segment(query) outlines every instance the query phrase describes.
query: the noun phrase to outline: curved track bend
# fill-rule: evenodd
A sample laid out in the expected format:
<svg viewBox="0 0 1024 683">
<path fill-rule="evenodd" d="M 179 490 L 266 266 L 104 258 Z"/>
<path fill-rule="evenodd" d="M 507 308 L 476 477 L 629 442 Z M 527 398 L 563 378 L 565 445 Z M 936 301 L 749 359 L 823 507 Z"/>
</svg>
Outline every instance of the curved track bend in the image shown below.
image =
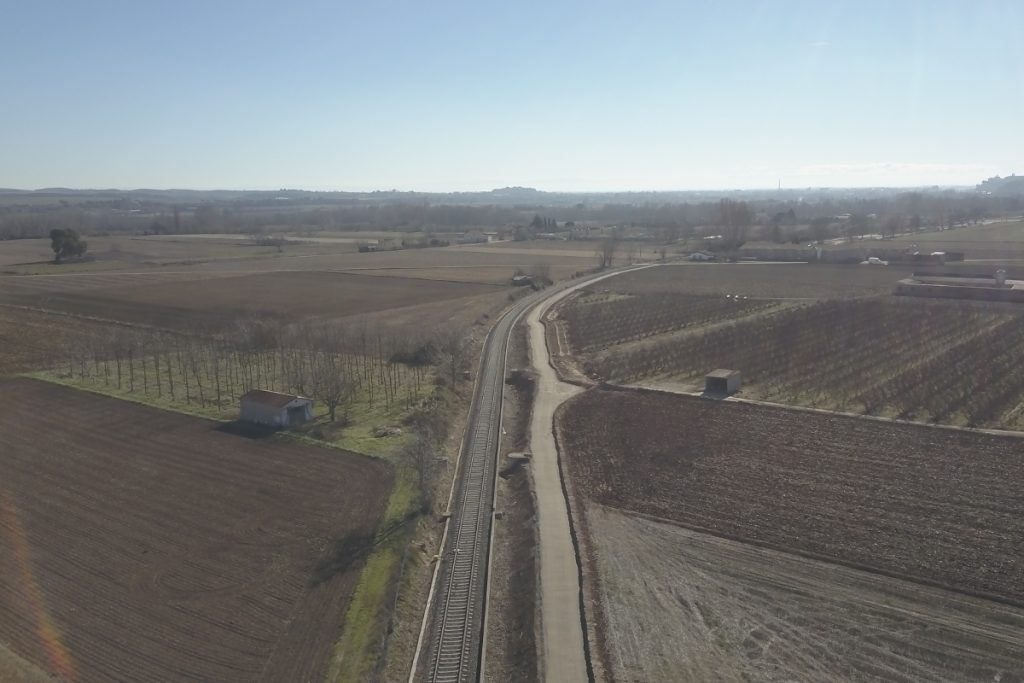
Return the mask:
<svg viewBox="0 0 1024 683">
<path fill-rule="evenodd" d="M 424 622 L 420 645 L 427 647 L 422 678 L 433 683 L 465 683 L 479 680 L 482 662 L 491 531 L 494 505 L 495 473 L 500 442 L 503 386 L 506 372 L 506 353 L 512 329 L 521 316 L 534 306 L 570 287 L 575 288 L 613 274 L 605 273 L 585 280 L 567 281 L 525 297 L 506 310 L 489 332 L 484 344 L 475 393 L 460 460 L 459 471 L 441 558 L 435 575 L 434 592 Z M 416 680 L 419 658 L 419 648 L 410 681 Z"/>
</svg>

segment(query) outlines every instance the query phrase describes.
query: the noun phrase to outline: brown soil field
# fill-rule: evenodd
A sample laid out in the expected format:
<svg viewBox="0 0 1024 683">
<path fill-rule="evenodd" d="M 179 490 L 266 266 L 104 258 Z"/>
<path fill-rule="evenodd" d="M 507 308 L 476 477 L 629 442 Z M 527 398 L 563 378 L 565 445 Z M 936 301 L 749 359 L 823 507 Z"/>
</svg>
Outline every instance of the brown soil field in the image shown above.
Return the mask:
<svg viewBox="0 0 1024 683">
<path fill-rule="evenodd" d="M 22 240 L 10 240 L 0 241 L 0 268 L 28 262 L 36 262 L 53 258 L 53 252 L 51 248 L 49 239 L 26 239 Z"/>
<path fill-rule="evenodd" d="M 111 328 L 105 324 L 62 315 L 0 306 L 0 377 L 12 373 L 51 368 L 66 361 L 69 349 L 92 338 L 108 334 Z"/>
<path fill-rule="evenodd" d="M 290 242 L 279 252 L 275 246 L 261 246 L 245 235 L 212 236 L 208 235 L 142 236 L 99 236 L 83 235 L 89 244 L 88 257 L 90 266 L 97 269 L 128 268 L 144 265 L 177 264 L 192 264 L 210 261 L 243 261 L 257 259 L 271 259 L 283 256 L 306 256 L 325 253 L 340 254 L 355 252 L 357 247 L 352 243 L 333 241 L 319 243 L 305 242 L 299 237 L 289 237 Z M 43 269 L 53 257 L 49 239 L 0 241 L 0 266 L 18 271 Z M 53 266 L 50 270 L 59 271 L 65 266 Z"/>
<path fill-rule="evenodd" d="M 630 390 L 591 390 L 564 404 L 558 418 L 560 438 L 572 482 L 582 497 L 607 506 L 640 512 L 727 537 L 1024 605 L 1024 499 L 1019 482 L 1024 481 L 1024 439 L 699 398 Z"/>
<path fill-rule="evenodd" d="M 356 268 L 344 269 L 343 272 L 390 277 L 404 277 L 430 279 L 440 279 L 456 282 L 471 282 L 509 286 L 512 275 L 518 270 L 528 272 L 536 263 L 523 260 L 515 263 L 452 265 L 417 268 Z M 590 263 L 578 263 L 568 260 L 548 264 L 551 276 L 556 280 L 570 278 L 576 273 L 591 267 Z"/>
<path fill-rule="evenodd" d="M 39 275 L 14 275 L 0 278 L 0 297 L 4 298 L 49 293 L 71 293 L 97 289 L 109 289 L 121 287 L 134 287 L 179 282 L 190 282 L 234 276 L 238 273 L 201 272 L 194 270 L 179 270 L 154 269 L 137 271 L 114 271 L 98 273 L 74 273 Z"/>
<path fill-rule="evenodd" d="M 938 681 L 1024 682 L 1024 609 L 724 539 L 591 504 L 587 513 L 601 587 L 602 614 L 611 679 L 622 681 L 722 681 L 887 681 L 895 683 Z"/>
<path fill-rule="evenodd" d="M 259 439 L 228 433 L 214 423 L 25 379 L 0 382 L 0 548 L 0 641 L 31 663 L 75 681 L 321 681 L 340 632 L 346 607 L 362 564 L 361 547 L 372 538 L 392 485 L 392 472 L 385 463 L 335 450 L 322 450 L 272 438 Z"/>
<path fill-rule="evenodd" d="M 740 263 L 736 264 L 687 263 L 644 269 L 622 275 L 595 286 L 595 290 L 631 293 L 670 292 L 693 294 L 736 294 L 757 297 L 780 298 L 845 298 L 891 293 L 897 281 L 912 274 L 913 267 L 893 266 L 888 267 L 792 264 Z"/>
<path fill-rule="evenodd" d="M 56 265 L 51 263 L 52 255 L 48 240 L 18 240 L 0 241 L 0 270 L 7 273 L 61 275 L 75 273 L 172 269 L 217 272 L 241 272 L 283 270 L 417 269 L 481 267 L 494 270 L 495 280 L 507 280 L 516 268 L 528 269 L 539 262 L 548 265 L 557 276 L 593 267 L 595 263 L 594 250 L 504 249 L 502 245 L 436 248 L 357 253 L 352 242 L 314 238 L 307 243 L 287 245 L 280 253 L 275 247 L 261 247 L 238 240 L 206 238 L 202 236 L 146 237 L 97 237 L 85 235 L 90 244 L 90 261 Z M 424 277 L 439 277 L 429 271 Z M 289 239 L 304 240 L 300 235 Z"/>
<path fill-rule="evenodd" d="M 285 321 L 311 317 L 342 317 L 444 300 L 452 300 L 503 290 L 497 286 L 421 279 L 374 277 L 342 273 L 289 271 L 242 275 L 236 277 L 90 289 L 78 292 L 61 292 L 15 295 L 7 298 L 12 303 L 154 326 L 191 330 L 221 325 L 252 314 L 275 317 Z"/>
</svg>

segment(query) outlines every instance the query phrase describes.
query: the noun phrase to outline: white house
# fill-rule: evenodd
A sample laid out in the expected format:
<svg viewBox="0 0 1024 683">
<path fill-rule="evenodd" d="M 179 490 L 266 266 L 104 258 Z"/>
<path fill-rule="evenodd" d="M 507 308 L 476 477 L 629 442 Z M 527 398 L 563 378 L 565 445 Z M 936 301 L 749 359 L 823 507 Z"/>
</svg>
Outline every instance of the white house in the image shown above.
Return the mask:
<svg viewBox="0 0 1024 683">
<path fill-rule="evenodd" d="M 303 423 L 313 418 L 313 400 L 308 398 L 279 392 L 253 389 L 243 395 L 240 401 L 240 420 L 276 427 L 286 427 Z"/>
</svg>

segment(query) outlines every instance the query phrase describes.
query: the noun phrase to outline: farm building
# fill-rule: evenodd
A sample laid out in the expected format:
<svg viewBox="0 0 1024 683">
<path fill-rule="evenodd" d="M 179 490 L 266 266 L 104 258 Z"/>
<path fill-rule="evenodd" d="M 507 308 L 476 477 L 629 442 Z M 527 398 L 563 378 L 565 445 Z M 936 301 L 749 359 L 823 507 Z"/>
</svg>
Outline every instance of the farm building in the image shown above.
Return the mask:
<svg viewBox="0 0 1024 683">
<path fill-rule="evenodd" d="M 262 390 L 251 390 L 241 397 L 240 404 L 240 420 L 276 427 L 285 427 L 300 424 L 313 418 L 313 401 L 309 398 L 278 392 Z"/>
<path fill-rule="evenodd" d="M 951 298 L 981 301 L 1024 302 L 1024 280 L 1007 279 L 1005 270 L 999 269 L 992 275 L 985 273 L 939 272 L 915 272 L 912 277 L 901 280 L 896 284 L 894 294 L 898 296 L 916 296 L 936 298 Z"/>
<path fill-rule="evenodd" d="M 705 379 L 705 393 L 709 394 L 726 395 L 732 394 L 738 391 L 741 385 L 741 376 L 739 371 L 724 369 L 717 369 L 707 375 Z"/>
</svg>

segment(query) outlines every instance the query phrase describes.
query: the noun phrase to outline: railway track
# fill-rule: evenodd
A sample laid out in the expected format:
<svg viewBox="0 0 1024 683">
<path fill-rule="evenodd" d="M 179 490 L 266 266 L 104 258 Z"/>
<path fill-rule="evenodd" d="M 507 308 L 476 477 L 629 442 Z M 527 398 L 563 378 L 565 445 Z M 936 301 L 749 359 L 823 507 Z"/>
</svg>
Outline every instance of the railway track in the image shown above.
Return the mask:
<svg viewBox="0 0 1024 683">
<path fill-rule="evenodd" d="M 497 460 L 500 443 L 502 404 L 508 342 L 515 323 L 534 306 L 568 287 L 580 285 L 585 279 L 560 283 L 525 297 L 506 311 L 494 325 L 485 340 L 470 417 L 460 459 L 459 470 L 442 552 L 432 587 L 432 596 L 424 622 L 409 681 L 425 680 L 434 683 L 464 683 L 481 679 L 490 545 L 493 516 Z M 420 667 L 420 648 L 426 646 L 426 658 Z M 601 279 L 605 274 L 590 279 Z"/>
<path fill-rule="evenodd" d="M 496 462 L 500 443 L 502 400 L 507 345 L 512 328 L 521 315 L 549 293 L 544 292 L 524 298 L 505 313 L 494 326 L 486 339 L 468 428 L 460 461 L 461 469 L 440 567 L 424 678 L 435 683 L 460 683 L 478 680 L 482 651 L 488 562 L 493 509 Z"/>
</svg>

